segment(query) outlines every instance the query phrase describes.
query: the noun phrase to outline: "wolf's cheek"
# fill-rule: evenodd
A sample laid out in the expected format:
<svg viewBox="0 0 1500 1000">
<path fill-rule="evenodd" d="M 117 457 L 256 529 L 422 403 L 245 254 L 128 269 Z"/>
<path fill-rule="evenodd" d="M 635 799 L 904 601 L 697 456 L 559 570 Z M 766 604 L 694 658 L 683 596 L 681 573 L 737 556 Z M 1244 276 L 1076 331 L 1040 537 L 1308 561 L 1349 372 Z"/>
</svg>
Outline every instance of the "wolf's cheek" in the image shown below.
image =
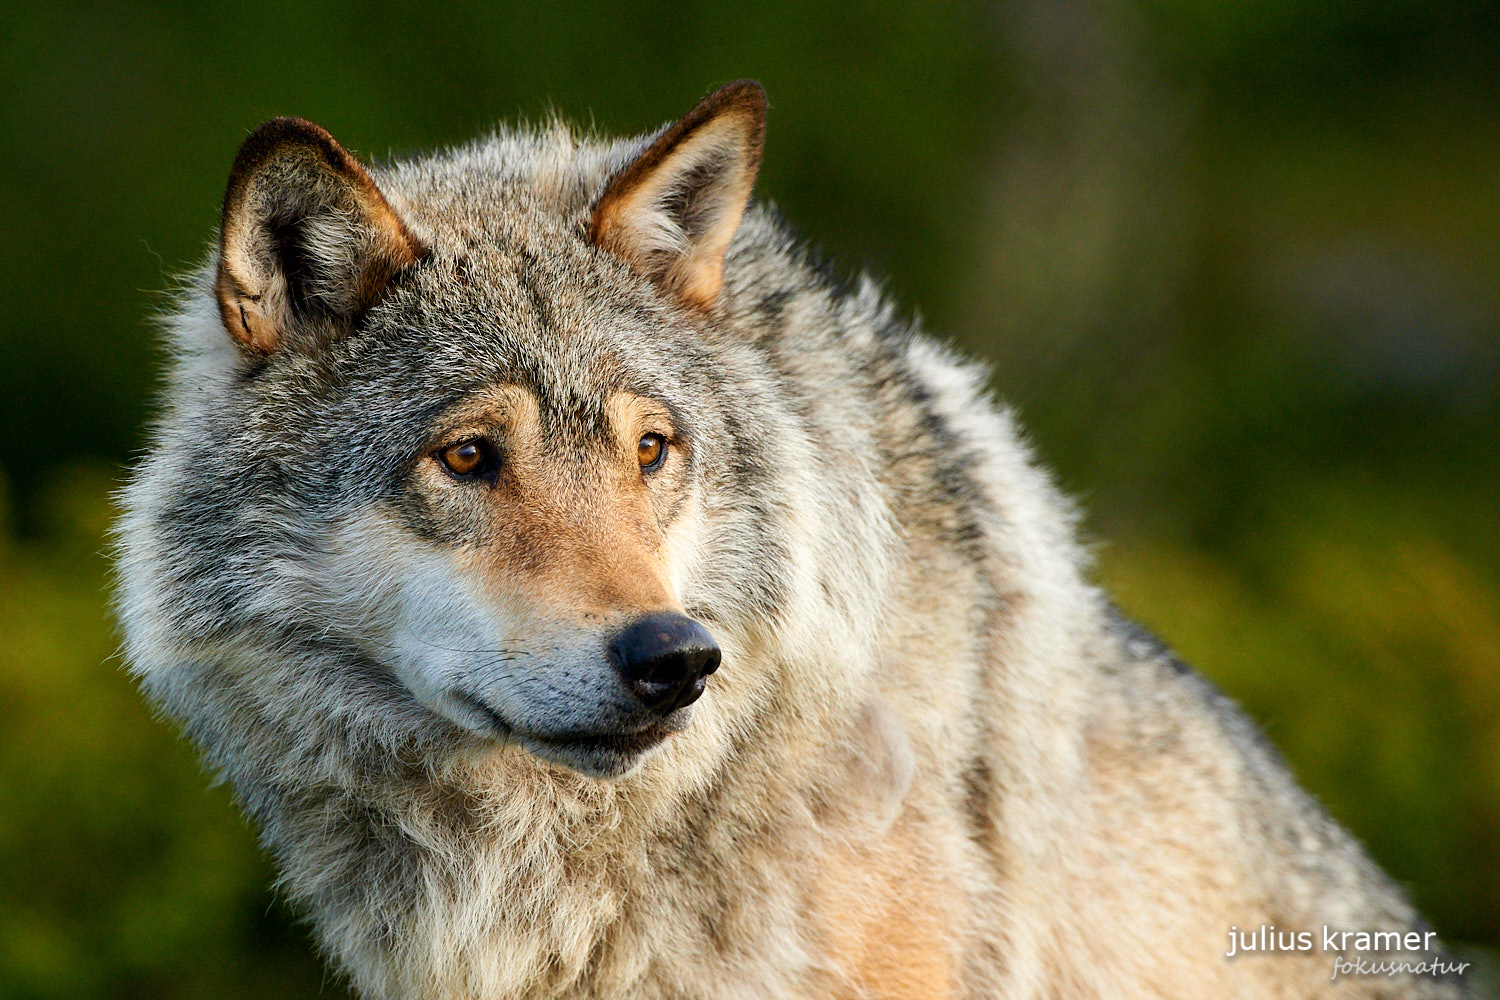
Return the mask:
<svg viewBox="0 0 1500 1000">
<path fill-rule="evenodd" d="M 490 719 L 476 719 L 473 707 L 454 702 L 450 693 L 472 669 L 475 658 L 490 650 L 493 659 L 502 648 L 506 627 L 455 570 L 451 558 L 427 540 L 413 534 L 394 513 L 376 509 L 351 517 L 336 529 L 326 547 L 320 592 L 309 596 L 316 602 L 330 630 L 356 643 L 369 657 L 391 670 L 413 696 L 426 707 L 465 728 L 493 728 Z"/>
</svg>

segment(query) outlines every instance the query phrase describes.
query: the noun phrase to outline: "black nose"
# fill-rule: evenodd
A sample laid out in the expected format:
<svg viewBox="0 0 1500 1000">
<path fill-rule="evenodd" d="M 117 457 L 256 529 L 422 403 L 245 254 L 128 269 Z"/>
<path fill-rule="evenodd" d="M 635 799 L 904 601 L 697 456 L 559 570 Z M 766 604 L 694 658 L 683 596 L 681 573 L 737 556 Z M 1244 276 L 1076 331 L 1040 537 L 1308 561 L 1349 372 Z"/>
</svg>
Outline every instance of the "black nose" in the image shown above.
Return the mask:
<svg viewBox="0 0 1500 1000">
<path fill-rule="evenodd" d="M 719 667 L 720 650 L 711 635 L 698 623 L 682 615 L 670 613 L 655 613 L 636 621 L 617 636 L 610 649 L 616 668 L 625 683 L 647 707 L 667 713 L 692 703 L 703 693 L 706 677 Z"/>
</svg>

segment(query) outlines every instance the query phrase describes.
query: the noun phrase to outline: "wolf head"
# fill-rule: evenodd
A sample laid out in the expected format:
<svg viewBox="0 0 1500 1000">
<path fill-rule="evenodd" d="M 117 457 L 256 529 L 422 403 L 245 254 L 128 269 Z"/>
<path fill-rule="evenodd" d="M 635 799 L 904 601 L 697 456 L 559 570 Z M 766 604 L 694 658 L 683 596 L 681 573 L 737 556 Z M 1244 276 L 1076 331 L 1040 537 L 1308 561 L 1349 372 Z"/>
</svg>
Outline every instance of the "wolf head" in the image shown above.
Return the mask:
<svg viewBox="0 0 1500 1000">
<path fill-rule="evenodd" d="M 233 772 L 259 761 L 250 784 L 333 766 L 506 750 L 592 777 L 625 777 L 675 740 L 696 740 L 696 762 L 721 760 L 766 702 L 785 695 L 779 660 L 825 661 L 830 676 L 859 661 L 870 625 L 846 614 L 850 635 L 798 633 L 798 602 L 829 602 L 881 572 L 867 540 L 885 536 L 873 487 L 858 469 L 803 480 L 819 464 L 814 442 L 737 311 L 757 295 L 754 262 L 789 252 L 772 222 L 741 225 L 761 154 L 766 99 L 756 83 L 724 86 L 655 137 L 618 143 L 581 141 L 562 128 L 508 134 L 441 156 L 368 171 L 317 125 L 289 118 L 266 123 L 244 143 L 229 178 L 217 254 L 171 318 L 180 354 L 156 448 L 127 491 L 121 535 L 121 611 L 130 659 L 150 692 L 187 723 L 216 764 Z M 805 286 L 808 270 L 768 267 Z M 807 533 L 820 518 L 846 527 Z"/>
</svg>

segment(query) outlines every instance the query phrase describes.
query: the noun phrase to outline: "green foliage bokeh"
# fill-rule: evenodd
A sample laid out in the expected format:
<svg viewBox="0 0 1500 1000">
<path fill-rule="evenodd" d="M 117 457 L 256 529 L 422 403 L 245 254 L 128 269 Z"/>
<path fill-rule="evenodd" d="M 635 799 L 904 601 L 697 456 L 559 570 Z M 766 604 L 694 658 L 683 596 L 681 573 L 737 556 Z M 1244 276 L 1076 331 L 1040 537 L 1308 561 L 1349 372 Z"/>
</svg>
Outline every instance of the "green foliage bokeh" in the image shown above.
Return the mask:
<svg viewBox="0 0 1500 1000">
<path fill-rule="evenodd" d="M 0 14 L 0 225 L 8 246 L 0 277 L 0 723 L 0 998 L 341 996 L 267 886 L 273 875 L 223 788 L 213 788 L 170 725 L 152 719 L 113 655 L 105 551 L 111 492 L 142 435 L 161 358 L 149 318 L 172 278 L 206 252 L 233 151 L 251 126 L 278 113 L 319 120 L 352 149 L 373 158 L 465 140 L 498 120 L 558 113 L 608 132 L 640 132 L 673 117 L 718 82 L 753 75 L 773 102 L 760 190 L 841 268 L 871 270 L 931 331 L 996 364 L 995 389 L 1018 408 L 1042 456 L 1089 511 L 1103 580 L 1123 605 L 1248 707 L 1310 788 L 1410 892 L 1438 929 L 1482 961 L 1500 941 L 1500 25 L 1493 2 L 1292 3 L 1287 0 L 1063 0 L 711 4 L 62 3 Z"/>
</svg>

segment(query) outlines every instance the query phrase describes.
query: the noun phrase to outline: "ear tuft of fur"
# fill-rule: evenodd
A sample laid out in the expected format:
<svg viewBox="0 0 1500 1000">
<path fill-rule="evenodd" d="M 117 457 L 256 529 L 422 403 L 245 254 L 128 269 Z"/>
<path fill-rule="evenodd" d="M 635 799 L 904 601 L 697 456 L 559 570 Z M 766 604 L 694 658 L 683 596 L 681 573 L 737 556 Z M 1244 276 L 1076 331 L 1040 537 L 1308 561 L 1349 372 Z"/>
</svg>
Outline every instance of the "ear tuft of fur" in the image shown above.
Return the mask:
<svg viewBox="0 0 1500 1000">
<path fill-rule="evenodd" d="M 225 329 L 246 352 L 263 355 L 278 351 L 304 324 L 343 325 L 376 302 L 397 271 L 419 259 L 424 251 L 358 161 L 317 124 L 295 118 L 276 118 L 262 125 L 242 144 L 230 174 L 222 211 L 216 295 Z"/>
<path fill-rule="evenodd" d="M 594 245 L 623 259 L 635 270 L 688 303 L 706 308 L 714 302 L 722 285 L 723 259 L 731 239 L 739 226 L 761 161 L 767 103 L 763 89 L 754 81 L 741 80 L 716 90 L 660 135 L 641 153 L 612 178 L 593 209 L 590 238 Z"/>
</svg>

